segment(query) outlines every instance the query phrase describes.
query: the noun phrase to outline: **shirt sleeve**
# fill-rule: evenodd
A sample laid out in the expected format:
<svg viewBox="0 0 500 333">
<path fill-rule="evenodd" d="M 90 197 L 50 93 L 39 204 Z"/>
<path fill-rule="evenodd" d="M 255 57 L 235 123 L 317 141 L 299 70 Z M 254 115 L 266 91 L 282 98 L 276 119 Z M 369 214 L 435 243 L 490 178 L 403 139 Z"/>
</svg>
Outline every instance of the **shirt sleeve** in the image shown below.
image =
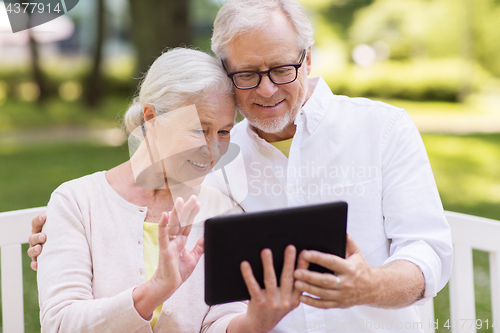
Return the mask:
<svg viewBox="0 0 500 333">
<path fill-rule="evenodd" d="M 247 302 L 234 302 L 230 303 L 222 304 L 219 305 L 211 306 L 209 311 L 203 323 L 201 332 L 206 333 L 226 333 L 227 328 L 232 319 L 239 315 L 239 314 L 246 313 L 247 309 Z"/>
<path fill-rule="evenodd" d="M 149 323 L 140 316 L 134 307 L 132 294 L 133 288 L 128 289 L 110 298 L 94 299 L 92 291 L 92 282 L 93 274 L 91 252 L 81 212 L 75 200 L 61 193 L 56 190 L 51 197 L 47 210 L 47 220 L 42 231 L 47 234 L 47 241 L 39 258 L 37 278 L 41 311 L 40 316 L 42 332 L 94 332 L 98 333 L 107 332 L 133 332 L 142 327 L 151 329 Z"/>
<path fill-rule="evenodd" d="M 421 303 L 434 296 L 445 286 L 451 274 L 452 257 L 453 253 L 450 228 L 445 218 L 443 209 L 425 148 L 417 129 L 407 113 L 402 110 L 386 128 L 382 145 L 382 172 L 383 182 L 382 205 L 386 236 L 391 241 L 390 248 L 390 256 L 385 263 L 401 260 L 407 260 L 417 265 L 421 270 L 425 279 L 425 291 L 424 298 Z"/>
</svg>

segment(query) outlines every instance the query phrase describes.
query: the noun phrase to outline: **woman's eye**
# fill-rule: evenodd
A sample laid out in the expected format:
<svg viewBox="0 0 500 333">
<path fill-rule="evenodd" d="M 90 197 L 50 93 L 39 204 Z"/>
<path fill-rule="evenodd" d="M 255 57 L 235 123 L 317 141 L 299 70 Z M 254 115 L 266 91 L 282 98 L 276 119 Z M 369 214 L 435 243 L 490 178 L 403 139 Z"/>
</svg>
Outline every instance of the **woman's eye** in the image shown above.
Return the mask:
<svg viewBox="0 0 500 333">
<path fill-rule="evenodd" d="M 192 132 L 198 135 L 202 135 L 204 134 L 204 130 L 203 129 L 200 129 L 196 130 L 192 130 Z"/>
</svg>

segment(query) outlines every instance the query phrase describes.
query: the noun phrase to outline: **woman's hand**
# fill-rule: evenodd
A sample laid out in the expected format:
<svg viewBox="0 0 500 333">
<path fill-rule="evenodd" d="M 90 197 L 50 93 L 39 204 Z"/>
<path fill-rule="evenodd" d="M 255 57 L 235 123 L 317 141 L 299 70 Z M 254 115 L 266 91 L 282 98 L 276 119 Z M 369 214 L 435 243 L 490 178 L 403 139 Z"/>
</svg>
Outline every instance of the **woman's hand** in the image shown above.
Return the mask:
<svg viewBox="0 0 500 333">
<path fill-rule="evenodd" d="M 188 278 L 193 271 L 198 261 L 203 253 L 203 237 L 199 240 L 191 252 L 184 248 L 193 222 L 200 209 L 200 205 L 194 195 L 184 204 L 183 198 L 177 198 L 170 217 L 164 212 L 160 223 L 158 237 L 160 251 L 158 268 L 151 279 L 155 283 L 156 283 L 167 292 L 173 287 L 172 293 Z"/>
<path fill-rule="evenodd" d="M 200 209 L 200 205 L 194 195 L 185 203 L 181 197 L 176 199 L 170 218 L 167 213 L 163 213 L 159 226 L 158 238 L 159 244 L 159 262 L 157 270 L 151 279 L 144 284 L 134 289 L 133 296 L 134 300 L 134 304 L 139 314 L 146 319 L 150 318 L 154 310 L 173 294 L 183 282 L 185 282 L 194 270 L 203 252 L 204 237 L 199 239 L 192 251 L 188 251 L 185 247 L 188 236 L 191 230 L 191 226 Z"/>
</svg>

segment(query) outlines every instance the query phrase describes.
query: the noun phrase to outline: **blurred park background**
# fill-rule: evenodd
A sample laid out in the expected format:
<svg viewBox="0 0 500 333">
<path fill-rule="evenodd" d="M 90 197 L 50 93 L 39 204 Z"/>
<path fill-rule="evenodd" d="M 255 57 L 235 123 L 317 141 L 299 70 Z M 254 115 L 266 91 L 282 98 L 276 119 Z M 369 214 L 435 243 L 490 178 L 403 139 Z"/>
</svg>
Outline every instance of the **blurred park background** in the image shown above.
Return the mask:
<svg viewBox="0 0 500 333">
<path fill-rule="evenodd" d="M 121 129 L 121 117 L 131 101 L 142 74 L 163 49 L 181 45 L 194 46 L 209 53 L 213 19 L 224 0 L 82 0 L 67 14 L 38 27 L 12 34 L 4 3 L 0 0 L 0 212 L 46 205 L 51 192 L 62 182 L 94 172 L 110 168 L 128 159 L 126 136 Z M 500 220 L 500 0 L 302 0 L 315 27 L 316 42 L 313 48 L 313 75 L 322 75 L 336 94 L 367 97 L 406 108 L 422 133 L 445 209 Z M 488 256 L 480 251 L 474 251 L 477 319 L 491 319 Z M 35 275 L 29 268 L 29 259 L 24 259 L 25 275 L 25 310 L 26 332 L 40 332 Z M 450 315 L 446 288 L 436 298 L 436 318 L 443 324 Z"/>
</svg>

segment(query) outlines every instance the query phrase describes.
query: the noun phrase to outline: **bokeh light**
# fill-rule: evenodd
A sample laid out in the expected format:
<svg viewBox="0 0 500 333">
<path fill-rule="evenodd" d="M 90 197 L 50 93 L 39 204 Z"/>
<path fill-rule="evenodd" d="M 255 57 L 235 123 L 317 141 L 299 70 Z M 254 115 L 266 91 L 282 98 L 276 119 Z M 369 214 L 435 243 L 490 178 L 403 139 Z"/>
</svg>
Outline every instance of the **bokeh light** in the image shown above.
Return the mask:
<svg viewBox="0 0 500 333">
<path fill-rule="evenodd" d="M 32 82 L 25 82 L 18 85 L 17 90 L 18 96 L 22 101 L 32 102 L 36 101 L 40 94 L 40 90 L 38 85 L 36 83 Z"/>
<path fill-rule="evenodd" d="M 7 83 L 4 81 L 0 80 L 0 106 L 4 104 L 7 98 L 8 88 L 9 88 Z"/>
<path fill-rule="evenodd" d="M 66 101 L 74 101 L 81 97 L 82 92 L 82 88 L 81 84 L 75 81 L 67 81 L 63 83 L 62 83 L 59 88 L 59 94 L 62 99 Z"/>
</svg>

